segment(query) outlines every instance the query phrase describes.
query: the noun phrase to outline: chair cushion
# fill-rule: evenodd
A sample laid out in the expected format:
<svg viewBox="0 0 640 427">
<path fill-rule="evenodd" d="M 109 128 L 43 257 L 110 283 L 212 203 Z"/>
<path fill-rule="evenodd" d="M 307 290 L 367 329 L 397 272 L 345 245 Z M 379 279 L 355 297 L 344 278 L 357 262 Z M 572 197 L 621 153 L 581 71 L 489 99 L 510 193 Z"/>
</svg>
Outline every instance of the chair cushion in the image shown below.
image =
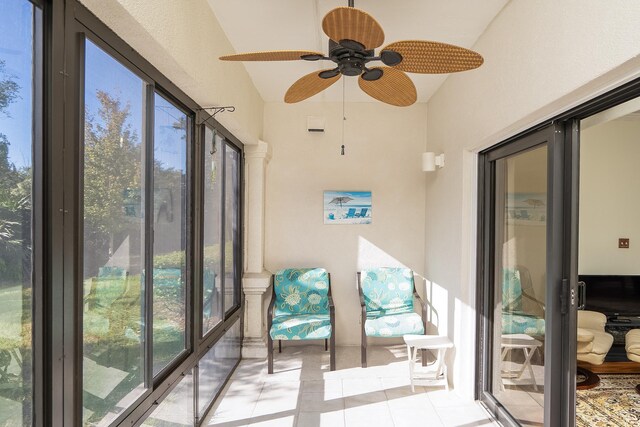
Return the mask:
<svg viewBox="0 0 640 427">
<path fill-rule="evenodd" d="M 611 334 L 594 330 L 591 330 L 594 336 L 594 340 L 587 345 L 583 346 L 579 344 L 577 350 L 577 360 L 593 364 L 598 365 L 603 363 L 606 355 L 612 346 L 614 339 Z"/>
<path fill-rule="evenodd" d="M 578 327 L 577 330 L 577 339 L 578 343 L 590 343 L 594 340 L 595 336 L 592 331 L 582 328 Z"/>
<path fill-rule="evenodd" d="M 502 307 L 503 311 L 522 311 L 522 289 L 520 275 L 520 271 L 517 269 L 505 268 L 503 271 L 502 300 Z"/>
<path fill-rule="evenodd" d="M 301 269 L 286 269 L 278 271 L 274 276 L 274 288 L 276 297 L 274 317 L 299 314 L 329 314 L 329 302 L 328 298 L 329 286 L 329 277 L 327 271 L 321 268 L 305 268 Z"/>
<path fill-rule="evenodd" d="M 602 313 L 593 311 L 583 310 L 577 310 L 577 323 L 578 327 L 585 329 L 591 330 L 595 330 L 604 331 L 607 320 L 606 316 Z"/>
<path fill-rule="evenodd" d="M 330 337 L 332 332 L 331 327 L 330 318 L 328 314 L 298 314 L 289 316 L 279 316 L 274 318 L 270 332 L 272 339 L 277 340 L 298 340 L 325 339 Z"/>
<path fill-rule="evenodd" d="M 367 313 L 367 317 L 376 318 L 382 315 L 390 314 L 413 313 L 413 301 L 414 279 L 412 270 L 405 268 L 374 268 L 376 269 L 364 270 L 361 274 L 361 288 L 363 293 Z"/>
<path fill-rule="evenodd" d="M 367 318 L 365 325 L 365 333 L 367 336 L 382 337 L 397 337 L 409 334 L 424 334 L 424 328 L 421 316 L 412 312 L 390 315 L 386 315 L 375 318 Z"/>
<path fill-rule="evenodd" d="M 502 314 L 502 334 L 521 334 L 521 333 L 533 336 L 544 336 L 545 332 L 545 320 L 541 318 L 521 313 L 512 313 L 506 312 Z"/>
</svg>

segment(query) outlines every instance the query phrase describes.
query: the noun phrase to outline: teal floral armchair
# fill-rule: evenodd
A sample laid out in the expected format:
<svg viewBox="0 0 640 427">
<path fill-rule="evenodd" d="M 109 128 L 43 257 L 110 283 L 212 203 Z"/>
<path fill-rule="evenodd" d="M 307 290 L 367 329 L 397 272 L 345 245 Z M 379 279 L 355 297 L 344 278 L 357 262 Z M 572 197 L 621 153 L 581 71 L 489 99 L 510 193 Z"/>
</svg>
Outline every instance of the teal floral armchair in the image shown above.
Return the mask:
<svg viewBox="0 0 640 427">
<path fill-rule="evenodd" d="M 382 267 L 363 271 L 357 273 L 361 310 L 362 335 L 361 340 L 361 362 L 363 368 L 367 366 L 367 337 L 381 337 L 385 338 L 398 337 L 408 334 L 424 334 L 426 327 L 426 306 L 415 290 L 413 270 L 405 268 L 392 268 Z M 418 300 L 421 307 L 421 315 L 414 312 L 414 298 Z"/>
<path fill-rule="evenodd" d="M 324 268 L 303 268 L 301 269 L 287 269 L 281 270 L 271 276 L 273 292 L 267 315 L 268 331 L 268 374 L 273 373 L 273 340 L 278 340 L 280 353 L 282 340 L 310 340 L 325 339 L 325 350 L 327 350 L 327 341 L 330 340 L 330 369 L 335 371 L 335 311 L 333 301 L 331 296 L 330 275 Z"/>
</svg>

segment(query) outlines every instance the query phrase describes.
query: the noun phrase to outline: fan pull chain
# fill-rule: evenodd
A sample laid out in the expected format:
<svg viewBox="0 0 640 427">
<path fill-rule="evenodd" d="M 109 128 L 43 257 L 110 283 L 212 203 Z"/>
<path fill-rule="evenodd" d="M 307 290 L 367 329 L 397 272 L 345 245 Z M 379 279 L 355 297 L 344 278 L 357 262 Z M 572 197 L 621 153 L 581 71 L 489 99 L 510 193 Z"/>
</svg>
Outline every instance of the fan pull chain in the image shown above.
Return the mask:
<svg viewBox="0 0 640 427">
<path fill-rule="evenodd" d="M 346 121 L 345 110 L 345 84 L 346 79 L 342 79 L 343 86 L 342 103 L 342 138 L 341 153 L 344 157 L 345 152 L 344 147 L 345 149 L 344 141 L 345 121 Z"/>
</svg>

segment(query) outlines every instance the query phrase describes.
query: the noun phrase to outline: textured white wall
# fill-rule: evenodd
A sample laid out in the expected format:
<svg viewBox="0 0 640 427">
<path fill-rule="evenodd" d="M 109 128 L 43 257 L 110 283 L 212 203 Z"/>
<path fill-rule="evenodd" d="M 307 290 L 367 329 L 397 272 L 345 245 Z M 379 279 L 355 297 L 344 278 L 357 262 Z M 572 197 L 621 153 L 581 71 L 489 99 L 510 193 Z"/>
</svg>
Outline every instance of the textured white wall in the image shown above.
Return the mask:
<svg viewBox="0 0 640 427">
<path fill-rule="evenodd" d="M 294 105 L 266 103 L 264 125 L 265 141 L 272 145 L 273 155 L 267 171 L 266 220 L 266 268 L 272 272 L 287 267 L 321 266 L 331 273 L 333 297 L 336 305 L 337 343 L 344 345 L 360 345 L 360 308 L 356 286 L 356 271 L 368 266 L 407 266 L 423 277 L 424 269 L 425 183 L 421 165 L 421 154 L 424 150 L 426 138 L 426 105 L 421 103 L 404 109 L 378 103 L 346 104 L 345 140 L 345 156 L 340 155 L 342 124 L 342 105 L 338 103 L 302 103 Z M 369 225 L 323 225 L 323 190 L 372 190 L 373 223 Z M 325 133 L 311 133 L 306 130 L 307 116 L 326 117 Z M 418 292 L 423 293 L 424 283 L 417 281 Z"/>
<path fill-rule="evenodd" d="M 455 387 L 464 394 L 472 395 L 474 383 L 475 339 L 475 291 L 476 157 L 473 153 L 587 99 L 621 81 L 638 75 L 640 46 L 640 3 L 618 0 L 604 2 L 599 0 L 534 1 L 513 0 L 498 15 L 473 48 L 484 56 L 485 64 L 477 70 L 451 76 L 428 103 L 428 151 L 445 151 L 447 158 L 447 166 L 438 173 L 427 176 L 426 245 L 426 277 L 437 285 L 433 301 L 456 345 L 453 375 Z"/>
<path fill-rule="evenodd" d="M 234 52 L 206 0 L 81 0 L 83 4 L 119 36 L 194 100 L 204 107 L 233 105 L 237 110 L 233 113 L 222 113 L 215 117 L 243 142 L 249 144 L 257 143 L 262 134 L 263 101 L 241 63 L 227 63 L 217 60 L 219 56 Z"/>
<path fill-rule="evenodd" d="M 640 255 L 640 197 L 637 190 L 640 186 L 640 169 L 637 164 L 640 157 L 640 121 L 615 120 L 586 129 L 581 134 L 580 169 L 580 199 L 579 274 L 640 274 L 638 259 Z M 621 236 L 630 238 L 630 249 L 618 249 L 618 240 Z"/>
</svg>

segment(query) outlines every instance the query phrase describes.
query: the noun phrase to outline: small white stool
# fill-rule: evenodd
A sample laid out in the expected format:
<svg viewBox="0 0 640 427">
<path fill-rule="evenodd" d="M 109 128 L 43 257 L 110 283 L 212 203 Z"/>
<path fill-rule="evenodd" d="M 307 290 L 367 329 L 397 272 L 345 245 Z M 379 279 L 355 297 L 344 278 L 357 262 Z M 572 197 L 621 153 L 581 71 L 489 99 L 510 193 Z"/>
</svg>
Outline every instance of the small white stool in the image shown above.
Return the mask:
<svg viewBox="0 0 640 427">
<path fill-rule="evenodd" d="M 446 350 L 454 346 L 447 336 L 425 335 L 404 335 L 403 337 L 407 346 L 411 387 L 412 392 L 416 391 L 413 386 L 417 385 L 434 386 L 444 385 L 447 391 L 449 390 L 447 375 L 447 367 L 444 361 Z M 427 367 L 416 366 L 416 362 L 418 350 L 437 350 L 436 360 Z"/>
<path fill-rule="evenodd" d="M 525 370 L 528 369 L 530 377 L 535 388 L 538 388 L 537 384 L 531 363 L 531 359 L 536 350 L 543 344 L 539 341 L 526 334 L 506 334 L 501 336 L 501 361 L 504 361 L 509 351 L 518 349 L 522 349 L 525 358 L 522 367 L 518 370 L 501 370 L 501 378 L 505 378 L 520 379 Z M 504 389 L 504 382 L 501 387 Z"/>
</svg>

